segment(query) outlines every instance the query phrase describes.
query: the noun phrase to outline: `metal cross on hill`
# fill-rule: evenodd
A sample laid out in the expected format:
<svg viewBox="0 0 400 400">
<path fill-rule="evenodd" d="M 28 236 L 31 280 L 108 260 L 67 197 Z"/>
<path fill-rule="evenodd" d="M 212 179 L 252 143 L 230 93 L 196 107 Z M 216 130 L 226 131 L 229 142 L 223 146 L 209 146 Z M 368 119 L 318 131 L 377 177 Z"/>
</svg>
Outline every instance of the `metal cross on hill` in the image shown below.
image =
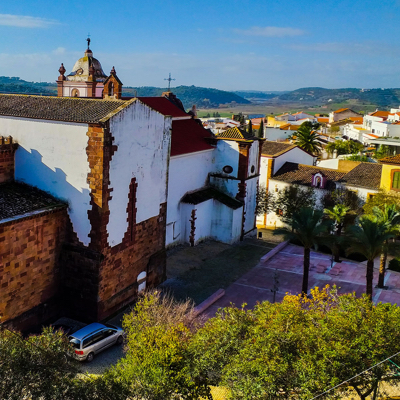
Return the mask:
<svg viewBox="0 0 400 400">
<path fill-rule="evenodd" d="M 168 91 L 170 91 L 170 85 L 171 81 L 175 81 L 175 79 L 171 78 L 171 73 L 169 73 L 169 78 L 165 78 L 163 79 L 168 81 Z"/>
</svg>

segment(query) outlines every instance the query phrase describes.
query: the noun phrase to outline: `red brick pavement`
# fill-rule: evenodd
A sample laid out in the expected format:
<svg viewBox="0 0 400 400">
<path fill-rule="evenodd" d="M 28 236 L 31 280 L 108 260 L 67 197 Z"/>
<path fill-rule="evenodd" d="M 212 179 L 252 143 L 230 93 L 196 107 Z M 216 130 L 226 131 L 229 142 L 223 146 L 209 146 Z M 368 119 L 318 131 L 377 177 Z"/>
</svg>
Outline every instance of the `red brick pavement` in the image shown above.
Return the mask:
<svg viewBox="0 0 400 400">
<path fill-rule="evenodd" d="M 290 244 L 266 262 L 261 262 L 226 289 L 226 294 L 205 312 L 209 316 L 213 316 L 218 308 L 228 306 L 232 303 L 237 306 L 247 303 L 247 307 L 253 307 L 257 302 L 273 300 L 274 275 L 278 281 L 278 290 L 276 294 L 276 301 L 281 301 L 286 293 L 296 294 L 301 291 L 303 268 L 303 248 Z M 332 263 L 330 255 L 312 251 L 310 257 L 309 289 L 316 286 L 323 287 L 327 284 L 337 286 L 339 293 L 346 293 L 355 292 L 358 297 L 365 293 L 366 279 L 366 264 L 343 259 L 341 263 Z M 373 297 L 374 302 L 400 304 L 400 273 L 389 270 L 386 274 L 385 284 L 389 288 L 385 290 L 374 288 Z M 374 276 L 374 283 L 377 283 L 379 265 L 375 265 Z"/>
</svg>

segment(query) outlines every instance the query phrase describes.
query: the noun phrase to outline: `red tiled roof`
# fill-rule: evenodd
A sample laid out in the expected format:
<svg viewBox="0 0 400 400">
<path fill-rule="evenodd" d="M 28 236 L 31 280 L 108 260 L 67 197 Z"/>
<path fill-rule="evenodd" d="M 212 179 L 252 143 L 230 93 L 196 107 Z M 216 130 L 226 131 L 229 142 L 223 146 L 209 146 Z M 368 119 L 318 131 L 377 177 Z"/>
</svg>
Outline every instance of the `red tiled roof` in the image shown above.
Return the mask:
<svg viewBox="0 0 400 400">
<path fill-rule="evenodd" d="M 343 112 L 347 110 L 351 110 L 348 108 L 343 108 L 339 109 L 333 112 L 335 113 L 339 113 Z"/>
<path fill-rule="evenodd" d="M 188 114 L 175 105 L 165 97 L 137 97 L 142 102 L 160 113 L 164 115 L 175 117 L 181 117 L 188 116 Z"/>
<path fill-rule="evenodd" d="M 390 113 L 387 111 L 383 111 L 377 110 L 379 111 L 376 111 L 370 114 L 372 116 L 380 117 L 383 118 L 387 118 Z"/>
<path fill-rule="evenodd" d="M 171 151 L 171 156 L 181 155 L 184 154 L 213 149 L 211 145 L 206 142 L 205 138 L 213 137 L 210 131 L 204 128 L 194 120 L 189 119 L 187 120 L 178 120 L 172 121 Z"/>
</svg>

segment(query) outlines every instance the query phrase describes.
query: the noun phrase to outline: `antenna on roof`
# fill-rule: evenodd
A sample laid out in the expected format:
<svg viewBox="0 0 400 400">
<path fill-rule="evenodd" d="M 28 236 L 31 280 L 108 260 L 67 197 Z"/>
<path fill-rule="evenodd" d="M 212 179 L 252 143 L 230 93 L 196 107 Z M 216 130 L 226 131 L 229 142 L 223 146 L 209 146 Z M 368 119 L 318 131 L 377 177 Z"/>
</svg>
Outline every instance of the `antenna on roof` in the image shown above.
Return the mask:
<svg viewBox="0 0 400 400">
<path fill-rule="evenodd" d="M 171 81 L 175 81 L 176 79 L 171 78 L 171 73 L 169 73 L 169 78 L 165 78 L 163 79 L 168 81 L 168 91 L 170 91 L 170 85 Z"/>
</svg>

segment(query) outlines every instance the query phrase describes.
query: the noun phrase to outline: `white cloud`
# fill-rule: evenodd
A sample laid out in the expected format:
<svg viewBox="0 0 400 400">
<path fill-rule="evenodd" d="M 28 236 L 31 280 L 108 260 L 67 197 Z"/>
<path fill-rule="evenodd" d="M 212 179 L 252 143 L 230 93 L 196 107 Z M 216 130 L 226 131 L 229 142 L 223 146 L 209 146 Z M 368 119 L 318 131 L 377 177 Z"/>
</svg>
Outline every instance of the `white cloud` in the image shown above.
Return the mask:
<svg viewBox="0 0 400 400">
<path fill-rule="evenodd" d="M 235 32 L 239 34 L 250 36 L 274 37 L 300 36 L 305 34 L 305 31 L 296 28 L 286 27 L 275 27 L 271 26 L 267 27 L 259 27 L 255 26 L 246 30 L 238 29 L 234 29 Z"/>
<path fill-rule="evenodd" d="M 53 54 L 58 55 L 64 55 L 66 53 L 66 49 L 63 47 L 58 47 L 57 49 L 53 50 Z"/>
<path fill-rule="evenodd" d="M 4 14 L 0 14 L 0 25 L 5 26 L 9 26 L 23 28 L 46 28 L 60 23 L 58 21 L 42 18 L 27 16 L 18 15 Z"/>
</svg>

